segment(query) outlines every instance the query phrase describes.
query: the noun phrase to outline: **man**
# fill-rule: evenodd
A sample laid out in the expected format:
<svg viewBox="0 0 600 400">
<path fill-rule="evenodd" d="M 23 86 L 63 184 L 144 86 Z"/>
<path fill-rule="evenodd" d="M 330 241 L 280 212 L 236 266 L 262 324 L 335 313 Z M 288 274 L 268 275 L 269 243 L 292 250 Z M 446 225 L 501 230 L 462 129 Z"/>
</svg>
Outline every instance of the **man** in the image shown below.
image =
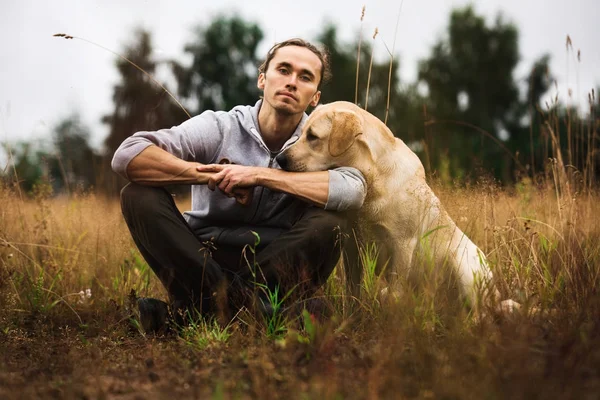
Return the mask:
<svg viewBox="0 0 600 400">
<path fill-rule="evenodd" d="M 275 157 L 298 139 L 307 116 L 305 110 L 319 103 L 321 86 L 330 73 L 327 56 L 316 47 L 300 39 L 293 39 L 276 44 L 271 48 L 259 70 L 257 85 L 264 97 L 253 106 L 238 106 L 227 112 L 206 111 L 175 127 L 154 132 L 139 132 L 126 139 L 117 150 L 112 161 L 112 169 L 132 182 L 121 191 L 122 210 L 132 236 L 142 255 L 167 289 L 173 309 L 179 312 L 194 309 L 211 316 L 238 299 L 245 299 L 243 293 L 256 284 L 268 291 L 284 294 L 290 291 L 300 297 L 310 296 L 326 281 L 341 255 L 342 232 L 348 228 L 342 211 L 356 209 L 362 205 L 366 192 L 364 177 L 353 167 L 307 173 L 294 173 L 281 170 Z M 143 326 L 150 331 L 161 328 L 167 304 L 153 299 L 139 299 L 138 304 Z M 181 215 L 169 193 L 162 186 L 169 184 L 192 184 L 192 210 Z M 225 305 L 216 293 L 225 290 Z M 262 296 L 263 311 L 268 312 L 268 304 Z"/>
</svg>

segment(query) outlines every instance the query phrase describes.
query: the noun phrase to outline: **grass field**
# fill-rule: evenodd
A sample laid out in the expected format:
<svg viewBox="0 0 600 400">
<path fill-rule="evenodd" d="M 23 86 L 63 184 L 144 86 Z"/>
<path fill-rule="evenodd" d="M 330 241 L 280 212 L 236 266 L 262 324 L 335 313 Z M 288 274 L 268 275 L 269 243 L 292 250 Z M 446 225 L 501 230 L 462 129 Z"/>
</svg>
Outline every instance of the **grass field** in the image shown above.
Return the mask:
<svg viewBox="0 0 600 400">
<path fill-rule="evenodd" d="M 230 399 L 259 398 L 326 399 L 382 398 L 507 399 L 557 398 L 592 399 L 600 397 L 600 256 L 599 197 L 591 191 L 558 182 L 536 185 L 526 180 L 507 190 L 485 183 L 462 188 L 434 184 L 434 189 L 456 222 L 489 256 L 502 296 L 520 301 L 524 308 L 511 315 L 499 315 L 491 309 L 483 319 L 475 318 L 453 299 L 447 280 L 431 275 L 423 286 L 398 298 L 380 296 L 378 279 L 367 280 L 358 299 L 347 294 L 340 271 L 336 270 L 322 294 L 335 312 L 325 321 L 312 320 L 307 314 L 283 317 L 274 329 L 269 323 L 244 314 L 226 326 L 199 321 L 177 336 L 157 337 L 141 334 L 130 306 L 130 292 L 166 299 L 166 293 L 136 250 L 122 218 L 117 200 L 103 198 L 92 193 L 53 197 L 45 186 L 38 187 L 34 196 L 26 196 L 14 188 L 0 187 L 0 398 L 195 398 Z M 188 207 L 185 198 L 179 203 L 182 210 Z"/>
</svg>

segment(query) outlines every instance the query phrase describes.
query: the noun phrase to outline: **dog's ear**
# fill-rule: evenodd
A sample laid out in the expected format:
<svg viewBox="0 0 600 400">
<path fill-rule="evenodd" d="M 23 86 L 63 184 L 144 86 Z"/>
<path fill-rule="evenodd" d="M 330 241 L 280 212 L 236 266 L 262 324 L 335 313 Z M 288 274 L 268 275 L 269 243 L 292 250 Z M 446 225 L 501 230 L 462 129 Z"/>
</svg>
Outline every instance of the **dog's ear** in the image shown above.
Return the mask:
<svg viewBox="0 0 600 400">
<path fill-rule="evenodd" d="M 355 142 L 357 137 L 363 133 L 362 123 L 357 114 L 352 111 L 347 110 L 333 111 L 331 131 L 329 142 L 329 152 L 331 156 L 338 157 L 347 151 Z"/>
</svg>

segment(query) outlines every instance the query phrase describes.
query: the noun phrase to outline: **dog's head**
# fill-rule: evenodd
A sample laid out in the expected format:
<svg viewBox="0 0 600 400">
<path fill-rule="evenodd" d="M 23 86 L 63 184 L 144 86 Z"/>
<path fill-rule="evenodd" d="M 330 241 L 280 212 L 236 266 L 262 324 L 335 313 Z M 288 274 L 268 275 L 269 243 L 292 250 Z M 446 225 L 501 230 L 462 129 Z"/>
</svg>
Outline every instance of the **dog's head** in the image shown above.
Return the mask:
<svg viewBox="0 0 600 400">
<path fill-rule="evenodd" d="M 364 147 L 361 143 L 361 137 L 365 131 L 364 117 L 360 108 L 351 103 L 343 102 L 337 102 L 317 107 L 306 122 L 300 139 L 292 146 L 278 156 L 277 161 L 283 169 L 291 171 L 322 171 L 341 166 L 350 166 L 357 167 L 356 162 L 364 157 L 359 157 L 358 153 Z"/>
</svg>

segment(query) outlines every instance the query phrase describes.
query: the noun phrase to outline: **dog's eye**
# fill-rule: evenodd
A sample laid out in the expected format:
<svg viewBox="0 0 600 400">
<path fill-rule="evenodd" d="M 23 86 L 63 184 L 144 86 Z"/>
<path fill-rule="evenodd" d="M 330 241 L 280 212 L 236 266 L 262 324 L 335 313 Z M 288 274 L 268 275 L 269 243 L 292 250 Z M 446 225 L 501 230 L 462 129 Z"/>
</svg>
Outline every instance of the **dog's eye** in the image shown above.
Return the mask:
<svg viewBox="0 0 600 400">
<path fill-rule="evenodd" d="M 313 131 L 308 131 L 306 137 L 307 141 L 311 142 L 319 138 L 311 132 Z"/>
</svg>

